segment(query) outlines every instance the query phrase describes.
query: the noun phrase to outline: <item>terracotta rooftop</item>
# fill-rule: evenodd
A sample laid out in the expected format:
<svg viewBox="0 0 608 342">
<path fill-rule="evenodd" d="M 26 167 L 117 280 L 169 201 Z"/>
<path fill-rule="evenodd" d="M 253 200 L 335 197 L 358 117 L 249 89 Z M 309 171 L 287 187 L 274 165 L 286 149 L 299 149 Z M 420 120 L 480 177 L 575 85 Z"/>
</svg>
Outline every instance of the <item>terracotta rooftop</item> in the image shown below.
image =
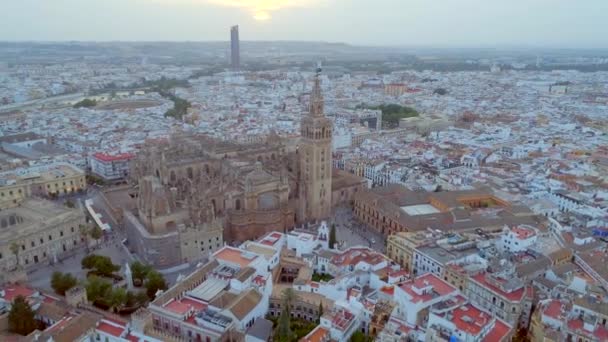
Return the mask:
<svg viewBox="0 0 608 342">
<path fill-rule="evenodd" d="M 404 291 L 411 297 L 411 301 L 415 303 L 429 301 L 439 296 L 445 296 L 452 293 L 456 293 L 456 289 L 446 282 L 431 273 L 427 273 L 414 279 L 401 284 L 400 288 Z"/>
<path fill-rule="evenodd" d="M 193 310 L 197 312 L 206 308 L 208 306 L 204 303 L 187 297 L 183 297 L 183 298 L 171 301 L 164 306 L 164 308 L 171 312 L 180 315 L 185 315 L 188 311 Z"/>
<path fill-rule="evenodd" d="M 516 236 L 518 239 L 523 240 L 530 238 L 536 235 L 536 233 L 533 229 L 525 227 L 519 226 L 517 227 L 513 227 L 511 230 Z"/>
<path fill-rule="evenodd" d="M 96 329 L 105 333 L 116 337 L 120 337 L 123 332 L 124 332 L 125 328 L 124 326 L 121 326 L 114 324 L 102 321 L 98 324 Z"/>
<path fill-rule="evenodd" d="M 28 287 L 16 284 L 14 284 L 6 287 L 2 289 L 4 291 L 4 295 L 1 297 L 8 302 L 11 302 L 18 296 L 28 297 L 34 294 L 36 291 Z"/>
<path fill-rule="evenodd" d="M 511 333 L 512 328 L 504 322 L 498 319 L 496 319 L 494 326 L 483 339 L 482 342 L 499 342 L 506 341 L 506 337 Z"/>
<path fill-rule="evenodd" d="M 371 265 L 375 265 L 387 260 L 383 254 L 379 253 L 368 248 L 360 247 L 354 247 L 346 250 L 341 254 L 334 256 L 331 260 L 333 264 L 340 266 L 356 265 L 360 262 L 365 262 Z"/>
<path fill-rule="evenodd" d="M 452 321 L 458 330 L 465 332 L 471 335 L 477 336 L 485 327 L 492 323 L 492 316 L 470 304 L 466 304 L 457 308 L 452 311 Z"/>
<path fill-rule="evenodd" d="M 319 326 L 315 328 L 308 334 L 299 341 L 302 342 L 323 342 L 328 340 L 329 338 L 329 330 L 323 327 Z"/>
<path fill-rule="evenodd" d="M 259 256 L 251 253 L 247 253 L 233 247 L 225 246 L 214 254 L 214 256 L 218 261 L 222 261 L 228 263 L 235 264 L 241 267 L 246 267 Z"/>
</svg>

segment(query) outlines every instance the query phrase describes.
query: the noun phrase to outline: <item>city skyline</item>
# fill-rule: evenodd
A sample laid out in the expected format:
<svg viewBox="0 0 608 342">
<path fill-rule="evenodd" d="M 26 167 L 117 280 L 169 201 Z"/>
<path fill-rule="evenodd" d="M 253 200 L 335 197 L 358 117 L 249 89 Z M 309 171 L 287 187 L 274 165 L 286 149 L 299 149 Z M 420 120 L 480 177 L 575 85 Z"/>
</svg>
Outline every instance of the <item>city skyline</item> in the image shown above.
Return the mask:
<svg viewBox="0 0 608 342">
<path fill-rule="evenodd" d="M 226 41 L 225 29 L 238 23 L 242 30 L 241 39 L 245 41 L 275 40 L 344 42 L 355 45 L 454 47 L 509 47 L 608 48 L 604 38 L 608 32 L 602 13 L 608 12 L 608 3 L 598 0 L 591 0 L 580 2 L 537 0 L 531 1 L 517 0 L 509 2 L 471 0 L 436 2 L 381 0 L 373 5 L 366 1 L 322 0 L 265 1 L 245 0 L 181 0 L 169 2 L 165 0 L 87 1 L 63 0 L 51 3 L 41 3 L 31 0 L 3 4 L 4 11 L 0 16 L 0 41 Z M 96 20 L 94 26 L 84 13 L 95 13 Z"/>
</svg>

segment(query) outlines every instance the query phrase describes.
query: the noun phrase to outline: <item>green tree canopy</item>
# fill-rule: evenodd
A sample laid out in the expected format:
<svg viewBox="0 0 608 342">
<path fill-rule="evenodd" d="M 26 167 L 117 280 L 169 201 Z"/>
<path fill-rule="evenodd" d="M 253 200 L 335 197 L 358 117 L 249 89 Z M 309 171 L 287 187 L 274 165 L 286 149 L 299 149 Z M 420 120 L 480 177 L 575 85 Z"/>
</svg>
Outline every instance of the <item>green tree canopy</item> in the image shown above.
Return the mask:
<svg viewBox="0 0 608 342">
<path fill-rule="evenodd" d="M 106 301 L 108 305 L 109 305 L 111 309 L 115 310 L 121 306 L 125 305 L 127 302 L 127 292 L 124 288 L 120 287 L 116 287 L 111 289 L 108 294 L 107 292 Z"/>
<path fill-rule="evenodd" d="M 77 279 L 69 273 L 63 273 L 56 271 L 52 273 L 51 282 L 51 286 L 55 292 L 61 295 L 65 295 L 66 291 L 77 285 Z"/>
<path fill-rule="evenodd" d="M 103 235 L 103 230 L 98 226 L 94 226 L 90 231 L 90 236 L 95 240 L 100 240 Z"/>
<path fill-rule="evenodd" d="M 112 288 L 112 284 L 108 281 L 96 276 L 92 276 L 88 278 L 87 283 L 85 287 L 87 292 L 87 297 L 89 301 L 94 302 L 101 299 L 105 299 Z"/>
<path fill-rule="evenodd" d="M 97 254 L 86 255 L 81 261 L 82 268 L 87 269 L 94 269 L 99 275 L 106 276 L 111 276 L 112 274 L 120 269 L 120 266 L 113 264 L 110 258 L 105 256 L 95 255 Z"/>
<path fill-rule="evenodd" d="M 147 276 L 147 281 L 145 282 L 146 292 L 150 299 L 154 299 L 156 294 L 158 290 L 167 290 L 167 284 L 163 276 L 158 272 L 152 269 Z"/>
<path fill-rule="evenodd" d="M 97 101 L 93 99 L 90 99 L 86 98 L 76 103 L 73 107 L 76 108 L 83 108 L 81 107 L 89 108 L 94 107 L 97 105 Z"/>
<path fill-rule="evenodd" d="M 357 108 L 380 110 L 382 111 L 382 123 L 391 128 L 398 127 L 400 119 L 419 116 L 419 113 L 413 108 L 396 104 L 384 104 L 377 106 L 371 106 L 362 104 L 357 106 Z"/>
<path fill-rule="evenodd" d="M 149 272 L 152 271 L 152 267 L 148 265 L 146 265 L 138 261 L 135 261 L 130 265 L 133 279 L 138 279 L 143 282 L 146 278 Z"/>
<path fill-rule="evenodd" d="M 18 295 L 14 300 L 8 317 L 9 331 L 14 333 L 19 334 L 24 336 L 29 334 L 37 328 L 38 324 L 35 319 L 35 312 L 32 310 L 25 297 Z"/>
<path fill-rule="evenodd" d="M 137 303 L 138 304 L 142 306 L 146 305 L 149 300 L 149 298 L 146 292 L 144 291 L 140 291 L 135 294 L 135 299 Z"/>
<path fill-rule="evenodd" d="M 350 339 L 350 342 L 371 342 L 372 340 L 372 338 L 366 335 L 362 332 L 361 331 L 357 331 L 353 333 Z"/>
</svg>

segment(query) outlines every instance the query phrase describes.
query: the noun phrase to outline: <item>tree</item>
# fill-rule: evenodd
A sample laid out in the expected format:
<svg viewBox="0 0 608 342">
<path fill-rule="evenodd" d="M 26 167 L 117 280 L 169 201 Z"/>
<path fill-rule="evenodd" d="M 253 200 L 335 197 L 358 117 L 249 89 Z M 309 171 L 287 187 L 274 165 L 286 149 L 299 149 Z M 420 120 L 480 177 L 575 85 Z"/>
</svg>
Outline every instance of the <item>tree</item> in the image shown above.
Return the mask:
<svg viewBox="0 0 608 342">
<path fill-rule="evenodd" d="M 81 260 L 81 267 L 85 269 L 93 269 L 95 266 L 98 256 L 98 255 L 95 254 L 91 254 L 86 256 Z"/>
<path fill-rule="evenodd" d="M 293 333 L 290 326 L 290 314 L 288 308 L 284 307 L 279 318 L 278 323 L 277 330 L 278 334 L 278 340 L 281 342 L 290 342 L 292 338 Z"/>
<path fill-rule="evenodd" d="M 113 264 L 110 258 L 108 257 L 102 256 L 98 256 L 96 261 L 95 262 L 95 269 L 100 275 L 107 276 L 111 276 L 112 274 L 120 269 L 120 266 Z"/>
<path fill-rule="evenodd" d="M 69 199 L 65 201 L 65 203 L 66 207 L 71 208 L 75 208 L 75 204 L 73 200 Z"/>
<path fill-rule="evenodd" d="M 142 291 L 135 293 L 135 301 L 141 306 L 145 306 L 147 303 L 149 299 L 149 298 L 146 292 Z"/>
<path fill-rule="evenodd" d="M 65 292 L 73 287 L 77 285 L 77 279 L 69 273 L 62 273 L 57 271 L 53 272 L 51 280 L 51 286 L 55 292 L 61 295 L 65 295 Z"/>
<path fill-rule="evenodd" d="M 288 312 L 290 309 L 293 303 L 298 297 L 293 288 L 286 288 L 282 293 L 282 298 L 284 305 L 285 309 L 286 307 Z"/>
<path fill-rule="evenodd" d="M 93 107 L 97 105 L 97 101 L 93 99 L 90 99 L 86 98 L 76 103 L 73 107 L 76 108 L 80 108 L 82 107 L 89 108 Z"/>
<path fill-rule="evenodd" d="M 109 282 L 99 277 L 95 276 L 88 277 L 87 283 L 85 287 L 87 293 L 87 297 L 89 301 L 94 302 L 100 299 L 106 298 L 108 293 L 112 288 L 112 284 Z"/>
<path fill-rule="evenodd" d="M 353 333 L 350 339 L 351 342 L 365 342 L 373 340 L 360 331 L 357 331 Z"/>
<path fill-rule="evenodd" d="M 99 243 L 99 239 L 101 239 L 103 235 L 103 231 L 100 227 L 96 226 L 94 226 L 89 232 L 91 237 L 95 240 L 96 240 L 97 246 Z"/>
<path fill-rule="evenodd" d="M 329 239 L 329 248 L 332 249 L 335 247 L 336 241 L 336 229 L 335 224 L 332 223 L 330 230 Z"/>
<path fill-rule="evenodd" d="M 136 261 L 131 264 L 131 268 L 132 276 L 134 280 L 137 279 L 143 282 L 146 278 L 148 274 L 152 270 L 151 266 L 143 264 L 138 261 Z"/>
<path fill-rule="evenodd" d="M 36 329 L 38 324 L 35 319 L 35 312 L 32 310 L 25 297 L 18 295 L 14 300 L 12 304 L 11 310 L 8 317 L 9 331 L 15 333 L 19 334 L 24 336 L 27 335 Z"/>
<path fill-rule="evenodd" d="M 120 269 L 120 266 L 113 264 L 111 259 L 106 256 L 102 256 L 94 254 L 85 256 L 81 261 L 82 268 L 87 269 L 92 269 L 100 275 L 105 276 L 111 276 L 112 274 Z"/>
<path fill-rule="evenodd" d="M 120 287 L 117 287 L 108 292 L 108 295 L 106 299 L 107 303 L 110 307 L 111 312 L 112 311 L 116 311 L 116 309 L 123 305 L 127 302 L 127 292 L 124 288 Z"/>
<path fill-rule="evenodd" d="M 20 247 L 16 242 L 12 242 L 10 246 L 10 248 L 11 252 L 15 255 L 16 261 L 16 265 L 18 268 L 19 264 L 19 255 Z"/>
<path fill-rule="evenodd" d="M 152 269 L 147 276 L 147 280 L 145 284 L 147 294 L 150 299 L 154 299 L 158 290 L 167 290 L 167 284 L 163 276 L 158 272 Z"/>
</svg>

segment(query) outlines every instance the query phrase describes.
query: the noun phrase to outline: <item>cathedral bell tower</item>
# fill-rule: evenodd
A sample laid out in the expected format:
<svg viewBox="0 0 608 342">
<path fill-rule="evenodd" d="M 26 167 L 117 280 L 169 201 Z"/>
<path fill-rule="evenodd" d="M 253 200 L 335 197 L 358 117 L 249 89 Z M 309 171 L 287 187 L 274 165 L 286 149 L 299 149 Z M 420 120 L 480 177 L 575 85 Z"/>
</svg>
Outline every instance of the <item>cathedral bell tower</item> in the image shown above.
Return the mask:
<svg viewBox="0 0 608 342">
<path fill-rule="evenodd" d="M 317 67 L 310 99 L 310 112 L 301 119 L 301 143 L 299 148 L 300 174 L 299 196 L 300 200 L 298 218 L 302 221 L 320 220 L 330 216 L 331 211 L 332 157 L 332 133 L 333 125 L 332 121 L 324 116 L 324 100 L 321 91 L 321 82 L 320 78 L 321 68 Z"/>
</svg>

